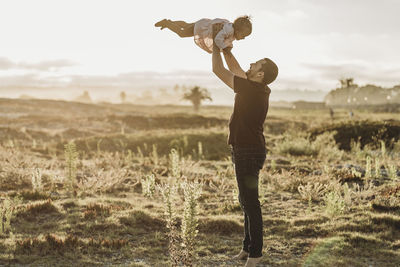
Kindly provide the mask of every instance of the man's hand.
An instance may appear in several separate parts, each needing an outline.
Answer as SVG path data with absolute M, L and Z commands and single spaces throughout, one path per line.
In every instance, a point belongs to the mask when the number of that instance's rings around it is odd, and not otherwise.
M 232 47 L 227 47 L 221 51 L 223 51 L 223 53 L 224 57 L 230 71 L 234 73 L 235 75 L 246 79 L 247 77 L 246 73 L 243 70 L 232 53 L 232 51 L 231 53 Z
M 214 39 L 216 35 L 217 35 L 219 31 L 221 31 L 223 27 L 223 23 L 215 23 L 217 24 L 213 24 L 212 27 L 212 38 Z
M 230 46 L 227 47 L 222 50 L 222 51 L 224 55 L 227 54 L 231 53 L 232 47 Z

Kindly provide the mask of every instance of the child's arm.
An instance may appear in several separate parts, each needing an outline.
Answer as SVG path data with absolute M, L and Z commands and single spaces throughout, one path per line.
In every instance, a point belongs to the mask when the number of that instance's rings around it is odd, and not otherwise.
M 216 44 L 220 49 L 225 49 L 226 47 L 233 46 L 230 44 L 228 44 L 224 41 L 228 38 L 226 37 L 233 35 L 234 31 L 234 30 L 231 24 L 229 23 L 225 23 L 222 28 L 217 34 L 214 39 L 214 41 Z
M 230 47 L 228 47 L 223 50 L 224 57 L 230 71 L 231 71 L 236 75 L 238 76 L 246 79 L 247 77 L 245 72 L 241 67 L 232 53 Z

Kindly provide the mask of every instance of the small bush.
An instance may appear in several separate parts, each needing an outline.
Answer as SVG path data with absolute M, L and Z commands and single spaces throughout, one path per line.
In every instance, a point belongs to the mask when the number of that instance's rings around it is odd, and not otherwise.
M 379 211 L 386 211 L 386 212 L 390 211 L 399 212 L 400 210 L 400 183 L 396 183 L 398 184 L 385 186 L 384 188 L 377 192 L 375 198 L 371 203 L 372 208 Z
M 141 179 L 142 190 L 142 194 L 147 197 L 152 198 L 155 192 L 156 188 L 155 178 L 154 174 L 148 174 L 150 175 L 146 175 L 144 179 Z
M 318 156 L 322 159 L 329 160 L 335 159 L 336 160 L 342 158 L 343 154 L 343 151 L 339 150 L 335 142 L 334 137 L 335 132 L 328 132 L 321 134 L 312 139 L 308 135 L 290 134 L 286 133 L 282 141 L 276 143 L 276 149 L 278 153 L 283 154 L 295 156 Z
M 54 206 L 50 198 L 49 200 L 38 202 L 39 203 L 28 204 L 24 210 L 18 213 L 18 216 L 22 216 L 24 218 L 28 220 L 35 220 L 36 217 L 40 215 L 55 213 L 59 213 L 58 209 Z
M 30 201 L 42 200 L 46 200 L 50 198 L 50 196 L 48 193 L 36 191 L 24 190 L 18 194 L 23 200 Z
M 327 132 L 323 133 L 315 138 L 315 139 L 311 144 L 314 150 L 318 151 L 318 155 L 321 159 L 330 160 L 338 160 L 342 158 L 344 154 L 344 152 L 338 148 L 338 147 L 335 141 L 334 136 L 336 133 L 335 131 L 331 132 Z
M 313 148 L 311 143 L 309 139 L 307 137 L 301 136 L 289 136 L 287 133 L 284 137 L 282 141 L 276 143 L 276 149 L 279 154 L 287 154 L 295 156 L 313 156 L 318 154 L 318 151 Z
M 102 204 L 92 203 L 94 204 L 89 204 L 84 211 L 83 214 L 84 219 L 93 219 L 99 217 L 106 217 L 110 216 L 111 212 L 111 208 Z
M 266 176 L 266 181 L 270 187 L 271 187 L 275 190 L 279 190 L 293 193 L 297 193 L 298 191 L 298 187 L 304 183 L 304 182 L 301 175 L 295 171 L 293 170 L 287 171 L 283 169 L 282 168 L 282 172 L 271 175 Z
M 326 191 L 326 186 L 317 182 L 318 183 L 313 183 L 309 182 L 306 185 L 302 185 L 298 186 L 298 190 L 301 196 L 302 200 L 309 201 L 319 201 L 324 195 Z
M 338 215 L 343 213 L 345 209 L 345 204 L 344 200 L 340 194 L 340 193 L 334 191 L 330 191 L 325 197 L 325 211 L 326 211 L 328 215 L 333 216 Z

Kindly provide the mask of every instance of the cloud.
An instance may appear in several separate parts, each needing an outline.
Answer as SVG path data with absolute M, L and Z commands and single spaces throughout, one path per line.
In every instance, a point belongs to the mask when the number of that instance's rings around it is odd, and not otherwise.
M 39 75 L 35 73 L 20 75 L 0 76 L 0 88 L 6 89 L 12 87 L 31 87 L 54 88 L 58 87 L 71 88 L 116 88 L 129 90 L 130 89 L 143 89 L 167 87 L 172 87 L 177 84 L 190 86 L 197 85 L 204 87 L 220 87 L 224 85 L 211 73 L 199 71 L 176 71 L 167 73 L 151 72 L 135 72 L 121 73 L 117 75 L 63 75 L 59 76 Z
M 166 86 L 177 84 L 208 86 L 217 87 L 222 84 L 219 81 L 211 72 L 201 71 L 186 71 L 179 70 L 175 71 L 162 73 L 163 72 L 133 72 L 121 73 L 115 76 L 93 75 L 78 75 L 70 76 L 71 81 L 70 85 L 91 86 L 104 86 L 127 87 L 139 87 L 143 86 L 147 87 Z
M 285 11 L 285 16 L 288 18 L 295 20 L 299 20 L 308 19 L 309 17 L 310 16 L 303 11 L 298 9 L 294 10 L 290 10 L 286 12 Z
M 36 88 L 38 87 L 43 88 L 49 85 L 47 84 L 49 83 L 43 82 L 37 74 L 29 73 L 28 74 L 20 75 L 16 75 L 4 76 L 0 77 L 0 89 L 4 89 L 25 88 L 25 87 L 32 88 Z
M 319 79 L 312 78 L 308 77 L 279 77 L 279 75 L 276 81 L 272 86 L 275 87 L 279 88 L 280 90 L 291 89 L 316 89 L 316 88 L 325 90 L 332 89 L 331 87 L 330 89 L 330 83 L 326 81 L 322 81 Z
M 18 64 L 17 63 L 18 68 L 25 69 L 45 71 L 49 71 L 58 69 L 66 67 L 76 66 L 77 64 L 71 61 L 63 59 L 59 59 L 57 60 L 53 60 L 43 61 L 36 63 L 28 63 L 22 62 Z
M 310 70 L 318 72 L 318 76 L 322 78 L 329 79 L 336 79 L 342 77 L 346 77 L 350 75 L 356 76 L 366 72 L 368 68 L 365 64 L 350 63 L 336 64 L 329 64 L 307 63 L 303 63 L 302 65 L 306 68 Z
M 337 80 L 344 78 L 350 77 L 354 78 L 356 82 L 359 81 L 362 83 L 368 83 L 386 86 L 391 86 L 394 84 L 400 84 L 400 66 L 391 66 L 389 67 L 381 66 L 378 64 L 372 64 L 364 62 L 351 62 L 347 63 L 326 64 L 306 63 L 301 64 L 306 68 L 314 72 L 316 77 L 320 79 Z
M 5 70 L 10 69 L 15 67 L 15 63 L 6 58 L 2 57 L 0 57 L 0 70 Z
M 52 71 L 67 67 L 75 66 L 77 65 L 76 63 L 69 60 L 63 59 L 52 60 L 42 61 L 37 63 L 23 62 L 14 62 L 9 59 L 4 57 L 0 57 L 0 70 L 18 69 L 27 70 L 48 71 Z

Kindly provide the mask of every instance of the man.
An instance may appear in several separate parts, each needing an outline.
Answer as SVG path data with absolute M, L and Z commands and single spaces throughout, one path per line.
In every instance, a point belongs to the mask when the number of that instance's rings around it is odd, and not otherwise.
M 265 139 L 263 133 L 263 125 L 268 111 L 270 90 L 268 85 L 276 79 L 278 73 L 278 69 L 275 63 L 267 58 L 261 59 L 254 63 L 250 64 L 250 69 L 245 73 L 229 49 L 223 51 L 225 60 L 229 70 L 224 67 L 219 49 L 214 43 L 212 58 L 212 64 L 213 72 L 228 86 L 236 93 L 235 97 L 234 110 L 229 123 L 229 133 L 228 144 L 230 144 L 232 149 L 232 160 L 235 166 L 235 170 L 239 193 L 239 201 L 244 213 L 244 232 L 243 247 L 239 254 L 234 257 L 237 259 L 247 259 L 246 267 L 254 266 L 261 261 L 262 255 L 263 237 L 262 216 L 260 204 L 258 197 L 258 184 L 259 172 L 263 165 L 266 157 Z M 216 25 L 213 29 L 213 37 L 219 31 Z

